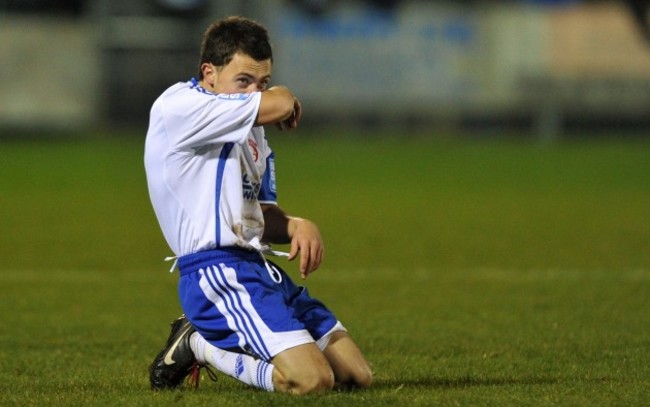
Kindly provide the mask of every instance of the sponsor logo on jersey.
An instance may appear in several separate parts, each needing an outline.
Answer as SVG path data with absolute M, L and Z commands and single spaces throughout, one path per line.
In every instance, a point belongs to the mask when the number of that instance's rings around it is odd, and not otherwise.
M 268 162 L 267 171 L 269 171 L 269 187 L 272 192 L 276 193 L 276 180 L 275 165 L 273 157 L 269 157 Z
M 239 94 L 218 94 L 217 97 L 218 99 L 227 100 L 235 100 L 239 101 L 248 99 L 249 95 L 250 94 L 237 93 Z
M 243 196 L 245 200 L 256 200 L 258 197 L 261 188 L 261 184 L 252 182 L 249 178 L 247 174 L 244 173 L 242 176 L 242 182 Z

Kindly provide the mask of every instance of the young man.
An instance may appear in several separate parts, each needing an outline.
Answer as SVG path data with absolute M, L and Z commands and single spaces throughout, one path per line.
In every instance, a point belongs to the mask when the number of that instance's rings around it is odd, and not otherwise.
M 320 266 L 323 256 L 323 243 L 317 226 L 309 220 L 287 215 L 276 203 L 274 156 L 268 145 L 262 126 L 274 124 L 289 130 L 297 127 L 301 117 L 301 104 L 288 88 L 281 86 L 269 87 L 273 59 L 267 32 L 262 26 L 246 18 L 232 17 L 211 24 L 203 36 L 198 79 L 172 85 L 153 104 L 145 146 L 145 166 L 150 197 L 164 236 L 177 258 L 180 273 L 179 294 L 184 316 L 175 321 L 166 345 L 149 368 L 152 389 L 177 388 L 195 367 L 209 365 L 250 385 L 264 389 L 301 394 L 326 391 L 335 387 L 368 387 L 372 379 L 370 368 L 359 349 L 336 317 L 320 302 L 310 296 L 305 288 L 296 286 L 284 271 L 262 257 L 270 243 L 290 243 L 289 261 L 298 258 L 301 277 L 305 278 Z

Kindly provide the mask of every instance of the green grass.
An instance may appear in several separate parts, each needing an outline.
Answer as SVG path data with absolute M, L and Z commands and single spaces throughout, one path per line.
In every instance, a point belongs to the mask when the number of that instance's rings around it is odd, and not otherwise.
M 170 265 L 161 261 L 169 253 L 157 227 L 145 189 L 141 137 L 59 142 L 5 142 L 0 145 L 0 300 L 2 315 L 0 334 L 0 405 L 130 405 L 322 406 L 363 405 L 643 405 L 650 399 L 650 247 L 650 141 L 572 142 L 544 148 L 523 142 L 466 142 L 405 139 L 271 133 L 276 152 L 280 204 L 291 213 L 311 218 L 319 224 L 327 244 L 325 265 L 307 281 L 311 291 L 334 309 L 372 362 L 376 377 L 375 386 L 365 391 L 298 398 L 252 390 L 222 375 L 216 384 L 205 380 L 198 391 L 150 393 L 145 369 L 168 335 L 168 322 L 180 313 L 175 290 L 177 275 L 166 273 Z M 282 262 L 294 274 L 295 265 Z

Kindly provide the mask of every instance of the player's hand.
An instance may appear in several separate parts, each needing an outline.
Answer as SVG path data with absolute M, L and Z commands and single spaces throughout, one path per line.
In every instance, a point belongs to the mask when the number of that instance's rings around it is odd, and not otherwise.
M 290 227 L 293 231 L 291 241 L 291 248 L 288 259 L 291 261 L 300 255 L 300 261 L 299 268 L 302 280 L 306 278 L 319 267 L 323 259 L 324 251 L 324 245 L 318 227 L 312 222 L 306 219 L 294 218 L 290 218 Z
M 302 108 L 300 103 L 298 99 L 294 97 L 294 105 L 292 114 L 286 119 L 281 122 L 276 123 L 276 127 L 280 130 L 291 130 L 297 127 L 302 115 Z

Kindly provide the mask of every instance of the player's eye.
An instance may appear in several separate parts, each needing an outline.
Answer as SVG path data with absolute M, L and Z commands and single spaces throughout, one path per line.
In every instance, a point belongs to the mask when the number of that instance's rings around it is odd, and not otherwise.
M 236 80 L 239 85 L 243 87 L 247 87 L 249 86 L 251 82 L 249 78 L 245 77 L 241 77 Z

